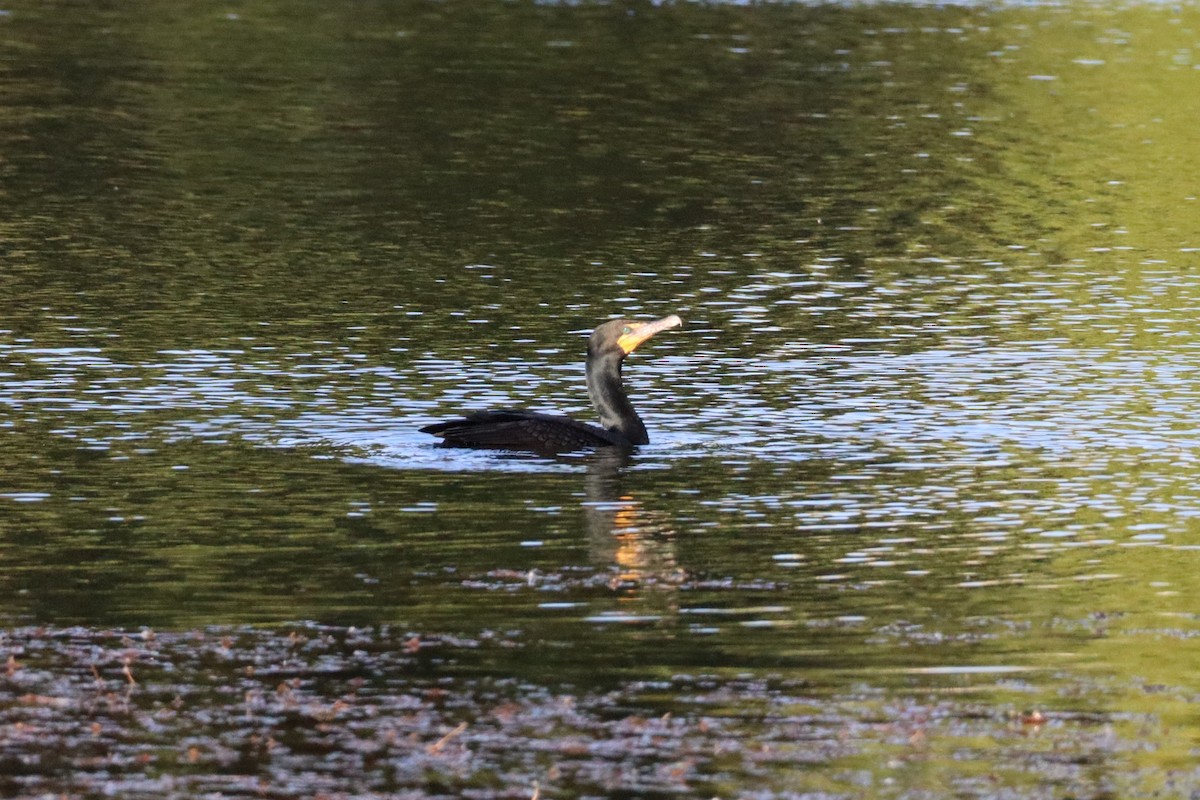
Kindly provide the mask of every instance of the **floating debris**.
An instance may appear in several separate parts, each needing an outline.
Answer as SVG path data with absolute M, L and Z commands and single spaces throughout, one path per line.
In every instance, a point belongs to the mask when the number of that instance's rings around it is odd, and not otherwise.
M 889 773 L 909 761 L 925 764 L 940 758 L 958 765 L 957 797 L 991 797 L 997 785 L 1043 786 L 1054 793 L 1088 793 L 1098 788 L 1089 764 L 1121 763 L 1113 772 L 1132 793 L 1152 778 L 1123 757 L 1142 750 L 1149 720 L 982 702 L 971 688 L 900 695 L 863 686 L 837 694 L 801 678 L 682 674 L 655 681 L 619 681 L 608 689 L 575 693 L 568 686 L 538 685 L 479 668 L 515 645 L 510 635 L 491 632 L 476 639 L 388 628 L 346 628 L 305 624 L 281 630 L 215 628 L 182 633 L 23 628 L 0 633 L 0 789 L 5 796 L 149 797 L 190 796 L 285 798 L 298 796 L 526 798 L 592 796 L 717 796 L 794 797 L 801 786 L 831 794 L 854 793 L 858 781 L 871 779 L 855 764 L 878 763 Z M 1176 773 L 1177 786 L 1200 787 L 1200 771 Z M 987 765 L 977 782 L 963 765 Z M 1120 724 L 1128 722 L 1130 739 L 1120 737 Z

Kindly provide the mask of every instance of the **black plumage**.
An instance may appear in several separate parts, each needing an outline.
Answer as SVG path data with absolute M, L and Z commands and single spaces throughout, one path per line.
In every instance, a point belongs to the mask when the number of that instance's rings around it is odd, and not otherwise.
M 567 417 L 522 410 L 493 410 L 476 412 L 464 418 L 437 423 L 421 428 L 422 432 L 440 436 L 446 445 L 463 447 L 488 448 L 554 453 L 609 446 L 626 448 L 649 443 L 649 438 L 644 425 L 626 396 L 621 377 L 623 359 L 636 348 L 659 332 L 683 324 L 678 316 L 672 315 L 649 323 L 626 320 L 612 320 L 597 327 L 589 337 L 586 367 L 588 393 L 600 419 L 601 426 L 590 425 Z

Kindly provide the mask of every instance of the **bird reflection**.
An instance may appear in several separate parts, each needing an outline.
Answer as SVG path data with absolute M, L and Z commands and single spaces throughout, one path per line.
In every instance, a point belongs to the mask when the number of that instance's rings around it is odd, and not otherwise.
M 667 610 L 676 609 L 675 591 L 686 575 L 677 562 L 675 531 L 667 514 L 644 507 L 632 492 L 624 491 L 622 484 L 631 459 L 629 452 L 607 447 L 590 454 L 587 459 L 584 507 L 590 559 L 597 567 L 616 567 L 610 586 L 622 593 L 622 599 L 644 603 L 655 597 L 666 600 Z

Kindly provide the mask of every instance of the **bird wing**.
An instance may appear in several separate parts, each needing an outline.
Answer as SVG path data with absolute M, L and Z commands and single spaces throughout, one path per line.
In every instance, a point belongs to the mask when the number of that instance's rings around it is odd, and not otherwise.
M 434 424 L 421 428 L 422 432 L 440 436 L 446 445 L 483 447 L 544 452 L 563 452 L 600 446 L 630 446 L 619 434 L 566 417 L 519 410 L 494 410 L 474 413 L 464 418 Z

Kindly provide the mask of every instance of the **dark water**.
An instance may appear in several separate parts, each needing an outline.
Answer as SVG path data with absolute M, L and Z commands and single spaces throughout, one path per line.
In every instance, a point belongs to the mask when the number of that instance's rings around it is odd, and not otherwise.
M 522 796 L 631 795 L 776 796 L 1096 795 L 1194 791 L 1196 595 L 1200 565 L 1197 307 L 1197 31 L 1192 10 L 1154 4 L 1038 6 L 574 6 L 260 2 L 228 5 L 9 4 L 0 20 L 0 510 L 0 653 L 14 656 L 0 710 L 11 731 L 87 690 L 96 663 L 121 687 L 119 631 L 154 630 L 156 679 L 141 678 L 123 702 L 91 703 L 76 721 L 158 719 L 173 690 L 202 704 L 149 738 L 163 755 L 79 785 L 61 776 L 93 765 L 28 754 L 14 737 L 3 764 L 27 764 L 28 781 L 0 785 L 7 794 L 51 792 L 354 792 Z M 437 762 L 463 716 L 405 704 L 438 680 L 475 711 L 505 702 L 558 722 L 488 734 L 549 755 L 513 766 L 470 728 L 452 765 L 402 761 L 384 744 L 371 764 L 329 761 L 355 747 L 280 734 L 288 718 L 317 737 L 332 717 L 289 718 L 289 696 L 258 735 L 283 742 L 273 766 L 206 748 L 238 726 L 205 716 L 226 702 L 202 687 L 251 662 L 289 663 L 297 629 L 326 643 L 288 675 L 321 675 L 323 659 L 366 658 L 334 672 L 365 679 L 374 721 L 425 712 L 420 731 L 374 727 L 371 736 L 407 735 Z M 470 408 L 517 405 L 590 417 L 583 381 L 583 335 L 606 317 L 672 314 L 687 322 L 631 356 L 624 374 L 653 441 L 633 454 L 549 458 L 438 449 L 417 427 Z M 628 772 L 555 771 L 566 741 L 625 742 L 613 722 L 669 714 L 687 729 L 637 731 L 655 742 Z M 405 646 L 431 636 L 455 654 L 408 678 Z M 348 687 L 313 678 L 310 703 L 333 703 Z M 306 785 L 306 753 L 320 751 L 324 773 Z M 563 721 L 557 693 L 577 698 L 580 717 Z M 237 767 L 246 786 L 201 779 Z M 114 731 L 108 759 L 141 736 Z M 190 735 L 208 757 L 185 758 Z

